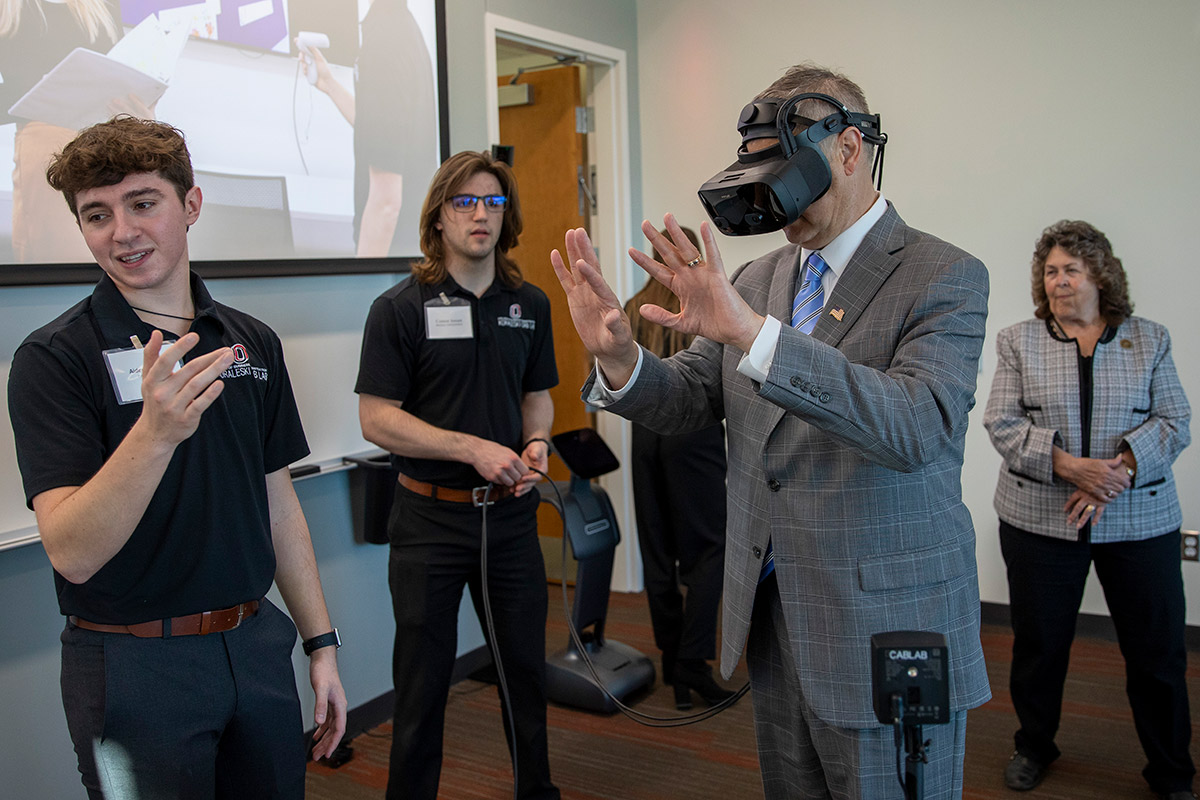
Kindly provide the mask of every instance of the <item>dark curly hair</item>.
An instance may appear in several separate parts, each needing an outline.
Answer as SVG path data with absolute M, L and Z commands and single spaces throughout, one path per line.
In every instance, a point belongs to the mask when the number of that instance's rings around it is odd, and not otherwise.
M 1045 229 L 1035 246 L 1032 263 L 1032 295 L 1035 306 L 1035 317 L 1045 320 L 1052 317 L 1044 282 L 1045 263 L 1053 247 L 1059 247 L 1074 257 L 1081 259 L 1086 266 L 1089 276 L 1099 288 L 1099 310 L 1106 323 L 1115 328 L 1132 315 L 1133 305 L 1129 298 L 1126 274 L 1120 259 L 1115 256 L 1111 245 L 1104 233 L 1085 221 L 1062 220 Z
M 76 200 L 78 193 L 90 189 L 118 184 L 131 174 L 156 173 L 174 186 L 182 204 L 194 183 L 193 169 L 182 131 L 165 123 L 119 114 L 106 122 L 96 124 L 83 130 L 51 160 L 46 172 L 47 181 L 54 189 L 62 192 L 73 216 L 78 218 Z
M 495 250 L 495 264 L 497 275 L 505 285 L 515 288 L 523 285 L 523 277 L 520 267 L 506 255 L 517 244 L 523 225 L 515 175 L 506 163 L 495 158 L 488 152 L 463 151 L 445 160 L 434 176 L 419 217 L 420 246 L 425 259 L 411 269 L 413 277 L 423 284 L 435 284 L 446 280 L 448 273 L 445 263 L 445 252 L 441 232 L 437 227 L 444 206 L 476 173 L 485 172 L 494 176 L 507 200 L 504 210 L 501 231 Z

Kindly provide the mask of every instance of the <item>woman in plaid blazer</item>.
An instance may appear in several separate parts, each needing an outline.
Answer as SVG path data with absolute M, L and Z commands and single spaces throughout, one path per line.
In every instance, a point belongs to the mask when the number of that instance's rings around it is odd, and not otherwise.
M 1011 790 L 1033 789 L 1060 753 L 1055 744 L 1074 625 L 1090 567 L 1094 562 L 1126 661 L 1127 689 L 1139 738 L 1149 761 L 1142 775 L 1165 798 L 1190 798 L 1194 767 L 1189 754 L 1191 728 L 1186 687 L 1185 608 L 1179 553 L 1181 512 L 1170 467 L 1189 441 L 1190 409 L 1172 360 L 1167 328 L 1133 315 L 1123 268 L 1105 235 L 1086 222 L 1063 221 L 1045 230 L 1036 246 L 1031 270 L 1035 318 L 1000 331 L 997 342 L 998 364 L 983 422 L 1003 460 L 994 502 L 1000 519 L 1001 548 L 1007 567 L 1014 640 L 1010 690 L 1021 726 L 1015 735 L 1016 750 L 1004 773 Z

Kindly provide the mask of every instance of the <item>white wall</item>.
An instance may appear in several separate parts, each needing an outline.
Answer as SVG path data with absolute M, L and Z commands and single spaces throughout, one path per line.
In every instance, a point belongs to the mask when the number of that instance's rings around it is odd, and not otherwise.
M 1192 138 L 1200 127 L 1200 6 L 1190 0 L 1130 4 L 1121 0 L 1017 0 L 1010 2 L 847 0 L 841 3 L 764 0 L 732 6 L 721 0 L 644 0 L 638 4 L 643 208 L 656 223 L 668 209 L 693 224 L 704 218 L 694 192 L 703 181 L 735 159 L 737 112 L 793 63 L 810 60 L 842 70 L 861 85 L 889 136 L 883 190 L 908 223 L 969 249 L 989 266 L 992 284 L 987 341 L 967 446 L 963 493 L 977 526 L 982 600 L 1007 603 L 1007 591 L 991 500 L 999 461 L 980 423 L 995 366 L 995 331 L 1031 316 L 1029 265 L 1034 242 L 1044 227 L 1062 218 L 1085 218 L 1107 233 L 1127 269 L 1137 313 L 1166 324 L 1174 335 L 1176 364 L 1192 404 L 1200 404 L 1200 379 L 1190 326 L 1200 294 L 1192 235 L 1200 161 Z M 1200 528 L 1200 446 L 1192 446 L 1174 466 L 1183 501 L 1184 528 Z M 728 269 L 785 241 L 778 235 L 720 240 Z M 1200 624 L 1200 566 L 1184 563 L 1190 624 Z M 1083 611 L 1107 614 L 1098 586 L 1090 585 Z

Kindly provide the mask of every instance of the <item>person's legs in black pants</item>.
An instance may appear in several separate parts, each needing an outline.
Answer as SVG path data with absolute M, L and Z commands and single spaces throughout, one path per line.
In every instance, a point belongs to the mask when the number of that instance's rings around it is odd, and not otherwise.
M 643 567 L 643 578 L 656 645 L 662 654 L 662 681 L 671 684 L 684 623 L 683 597 L 679 587 L 677 564 L 678 553 L 674 530 L 666 502 L 668 466 L 661 457 L 665 437 L 635 423 L 633 427 L 631 459 L 638 541 Z
M 478 524 L 472 533 L 464 531 L 463 519 L 471 509 L 418 496 L 398 488 L 389 526 L 391 541 L 389 578 L 396 628 L 393 655 L 395 699 L 387 800 L 436 800 L 442 759 L 445 708 L 457 647 L 458 615 L 462 591 L 471 571 L 478 568 L 477 543 L 473 551 L 469 541 L 478 541 Z
M 1014 736 L 1017 751 L 1046 766 L 1061 755 L 1054 741 L 1060 722 L 1063 691 L 1078 611 L 1090 566 L 1089 545 L 1023 532 L 1000 521 L 1001 550 L 1006 563 L 1010 597 L 1011 623 L 1014 635 L 1010 686 L 1011 698 L 1021 726 Z
M 297 633 L 287 616 L 267 602 L 236 630 L 208 635 L 142 639 L 128 634 L 102 633 L 68 626 L 63 634 L 62 690 L 69 731 L 79 757 L 80 772 L 89 797 L 105 800 L 251 798 L 300 800 L 304 793 L 305 761 L 303 728 L 290 655 Z
M 1185 603 L 1179 555 L 1179 533 L 1175 532 L 1146 540 L 1093 546 L 1097 574 L 1101 582 L 1126 663 L 1127 691 L 1138 736 L 1149 762 L 1142 773 L 1152 789 L 1161 793 L 1191 789 L 1195 770 L 1190 754 L 1191 726 L 1186 678 Z
M 666 492 L 663 502 L 669 510 L 676 547 L 679 581 L 687 589 L 677 656 L 680 661 L 709 661 L 715 657 L 716 622 L 721 598 L 724 564 L 726 509 L 726 458 L 723 426 L 719 424 L 693 433 L 668 437 L 662 448 Z
M 233 715 L 222 734 L 217 748 L 215 797 L 219 800 L 241 800 L 245 798 L 268 800 L 301 799 L 305 795 L 306 745 L 303 721 L 291 657 L 297 641 L 297 631 L 290 618 L 268 600 L 263 600 L 257 613 L 234 630 L 220 635 L 225 641 L 237 699 Z
M 558 800 L 559 792 L 551 781 L 547 737 L 547 703 L 545 683 L 545 630 L 548 600 L 544 562 L 537 536 L 536 514 L 539 494 L 535 491 L 523 497 L 506 500 L 488 508 L 487 597 L 495 630 L 495 640 L 487 630 L 481 577 L 477 572 L 470 581 L 472 599 L 482 627 L 502 670 L 511 703 L 507 703 L 501 691 L 502 715 L 505 733 L 511 751 L 516 740 L 514 770 L 518 785 L 517 797 L 523 800 Z M 510 709 L 515 730 L 508 725 Z

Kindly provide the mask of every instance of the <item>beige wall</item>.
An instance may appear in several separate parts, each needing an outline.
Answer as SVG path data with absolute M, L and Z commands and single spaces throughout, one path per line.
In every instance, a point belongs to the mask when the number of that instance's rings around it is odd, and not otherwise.
M 982 599 L 1006 604 L 1007 592 L 991 500 L 999 460 L 980 422 L 995 367 L 995 331 L 1031 316 L 1028 269 L 1033 244 L 1043 227 L 1062 218 L 1085 218 L 1107 233 L 1126 265 L 1137 313 L 1168 325 L 1174 337 L 1176 364 L 1193 405 L 1200 404 L 1200 373 L 1192 329 L 1200 296 L 1195 239 L 1200 151 L 1190 140 L 1200 129 L 1200 4 L 1190 1 L 1130 3 L 1119 0 L 1026 0 L 998 3 L 928 0 L 907 3 L 873 0 L 821 3 L 769 0 L 732 4 L 718 0 L 643 0 L 638 7 L 643 208 L 657 222 L 668 209 L 695 223 L 703 217 L 694 192 L 704 180 L 733 160 L 738 139 L 734 125 L 739 108 L 791 64 L 808 59 L 840 69 L 860 83 L 890 136 L 883 189 L 908 223 L 965 247 L 987 263 L 992 283 L 987 342 L 968 442 L 963 494 L 977 524 Z M 1176 464 L 1186 528 L 1200 528 L 1200 446 L 1192 446 Z M 785 241 L 779 235 L 720 240 L 728 269 Z M 1190 624 L 1200 624 L 1200 564 L 1184 563 Z M 1107 613 L 1095 584 L 1085 598 L 1084 611 Z

